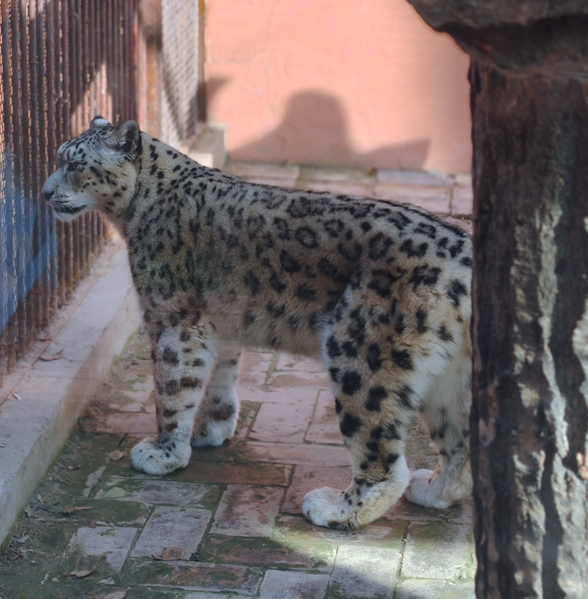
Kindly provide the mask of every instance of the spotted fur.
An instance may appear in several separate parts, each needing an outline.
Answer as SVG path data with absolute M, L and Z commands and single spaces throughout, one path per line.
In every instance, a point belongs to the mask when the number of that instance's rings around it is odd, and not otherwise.
M 419 505 L 442 508 L 462 500 L 470 491 L 468 432 L 470 357 L 469 327 L 470 315 L 471 243 L 465 232 L 417 208 L 370 199 L 255 185 L 201 165 L 143 132 L 131 120 L 116 128 L 98 117 L 85 133 L 58 149 L 58 168 L 42 189 L 58 217 L 67 220 L 91 208 L 104 212 L 127 240 L 132 273 L 144 312 L 145 325 L 152 339 L 158 437 L 140 442 L 132 451 L 133 466 L 150 474 L 165 474 L 188 464 L 192 446 L 219 445 L 234 434 L 239 405 L 235 390 L 240 347 L 263 347 L 321 358 L 330 376 L 342 435 L 351 455 L 353 479 L 346 491 L 323 488 L 308 493 L 302 502 L 305 515 L 316 525 L 347 529 L 367 523 L 382 515 L 402 494 Z M 418 414 L 440 456 L 437 470 L 408 472 L 404 451 L 406 430 Z

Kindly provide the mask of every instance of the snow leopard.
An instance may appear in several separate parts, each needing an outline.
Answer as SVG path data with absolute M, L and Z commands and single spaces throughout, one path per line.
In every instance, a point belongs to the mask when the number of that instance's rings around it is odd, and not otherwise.
M 229 174 L 206 167 L 141 130 L 134 120 L 115 126 L 102 117 L 95 117 L 88 130 L 59 147 L 56 169 L 41 189 L 58 219 L 70 220 L 89 210 L 100 210 L 126 240 L 131 270 L 151 342 L 158 436 L 140 441 L 130 453 L 135 469 L 159 476 L 186 466 L 195 447 L 221 445 L 234 434 L 240 406 L 235 389 L 241 348 L 267 348 L 320 359 L 330 379 L 340 430 L 351 459 L 352 478 L 347 489 L 318 488 L 303 497 L 302 512 L 315 525 L 350 530 L 379 518 L 404 495 L 408 501 L 427 507 L 445 508 L 466 498 L 471 491 L 468 414 L 470 405 L 471 347 L 470 343 L 472 248 L 467 232 L 415 206 L 368 198 L 248 183 Z M 405 454 L 405 436 L 418 416 L 439 456 L 436 470 L 408 470 Z

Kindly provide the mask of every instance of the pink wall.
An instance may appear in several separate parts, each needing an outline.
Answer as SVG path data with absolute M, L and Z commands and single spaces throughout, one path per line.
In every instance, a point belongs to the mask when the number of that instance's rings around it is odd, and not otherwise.
M 209 120 L 227 124 L 230 158 L 236 160 L 322 165 L 414 169 L 436 169 L 448 173 L 469 171 L 471 158 L 468 71 L 468 58 L 448 36 L 435 33 L 423 22 L 406 0 L 208 0 L 206 29 Z

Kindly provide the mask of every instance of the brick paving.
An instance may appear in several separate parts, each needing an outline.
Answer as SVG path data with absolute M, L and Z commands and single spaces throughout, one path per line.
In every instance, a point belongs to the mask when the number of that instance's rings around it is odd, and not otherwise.
M 471 506 L 467 504 L 440 511 L 414 507 L 403 500 L 379 521 L 350 533 L 313 527 L 301 515 L 301 500 L 308 490 L 324 484 L 342 488 L 350 481 L 349 461 L 338 427 L 328 384 L 317 362 L 279 354 L 247 352 L 238 382 L 243 405 L 236 437 L 222 447 L 196 450 L 188 467 L 165 477 L 151 477 L 132 470 L 128 452 L 143 433 L 155 431 L 151 368 L 147 338 L 141 334 L 132 339 L 56 464 L 32 500 L 0 565 L 0 598 L 5 599 L 118 598 L 117 591 L 130 599 L 222 599 L 247 597 L 319 599 L 326 598 L 454 599 L 473 598 L 474 553 L 471 531 Z M 433 466 L 436 460 L 422 431 L 415 425 L 408 447 L 411 467 Z M 93 570 L 83 579 L 69 574 Z
M 0 560 L 0 599 L 356 599 L 473 599 L 474 553 L 470 503 L 443 510 L 428 510 L 401 501 L 380 520 L 353 532 L 334 531 L 313 526 L 301 515 L 301 501 L 307 490 L 326 485 L 342 488 L 350 481 L 349 458 L 339 431 L 328 382 L 317 361 L 292 356 L 250 351 L 244 357 L 238 384 L 242 408 L 236 436 L 222 447 L 196 449 L 187 468 L 164 477 L 152 477 L 132 470 L 128 452 L 143 435 L 156 432 L 150 356 L 146 335 L 139 334 L 132 338 L 56 463 L 31 500 Z M 292 167 L 237 165 L 232 170 L 255 180 L 317 189 L 322 185 L 338 190 L 368 188 L 375 195 L 432 206 L 438 214 L 469 215 L 468 180 L 419 173 L 365 172 Z M 410 468 L 434 467 L 436 460 L 425 436 L 416 423 L 407 447 Z

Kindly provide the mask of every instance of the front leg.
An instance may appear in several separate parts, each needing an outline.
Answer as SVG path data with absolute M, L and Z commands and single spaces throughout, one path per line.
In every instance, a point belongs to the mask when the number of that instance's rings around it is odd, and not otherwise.
M 192 447 L 213 446 L 220 446 L 226 439 L 230 439 L 234 435 L 239 413 L 239 401 L 235 389 L 241 352 L 240 344 L 225 342 L 219 345 L 219 355 L 217 363 L 196 416 L 194 433 L 191 441 Z
M 190 440 L 195 416 L 216 360 L 216 341 L 213 336 L 211 325 L 204 323 L 197 326 L 188 326 L 178 325 L 151 332 L 156 411 L 159 434 L 157 440 L 145 439 L 133 448 L 131 455 L 133 466 L 138 470 L 151 474 L 165 474 L 187 465 L 191 454 Z

